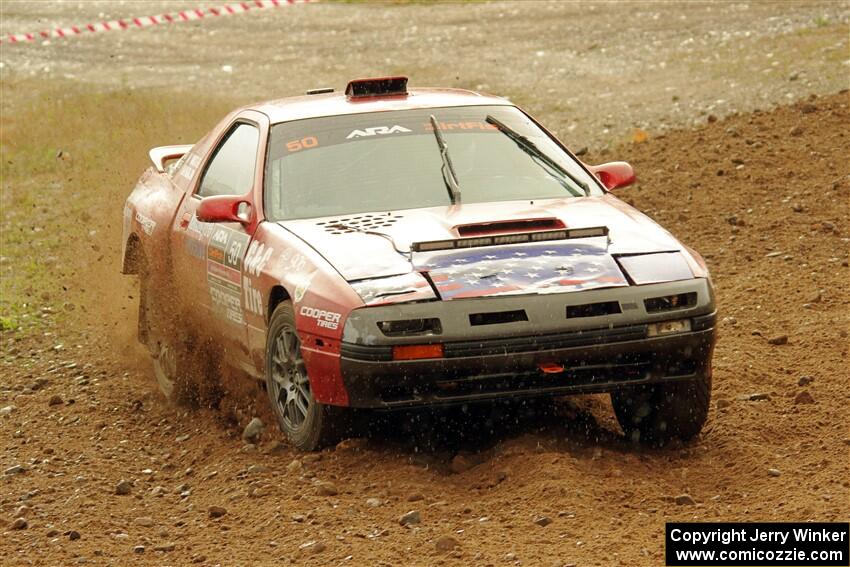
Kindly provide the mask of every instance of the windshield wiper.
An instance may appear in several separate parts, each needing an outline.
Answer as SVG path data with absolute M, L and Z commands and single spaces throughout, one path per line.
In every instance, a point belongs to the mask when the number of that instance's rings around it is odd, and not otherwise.
M 439 128 L 437 120 L 432 113 L 430 120 L 439 148 L 443 164 L 441 168 L 441 172 L 452 204 L 458 204 L 461 198 L 459 186 L 456 174 L 448 152 L 448 148 L 443 136 Z
M 540 162 L 563 177 L 565 176 L 583 191 L 585 196 L 590 196 L 590 191 L 589 186 L 562 167 L 554 160 L 544 153 L 530 140 L 525 136 L 512 129 L 491 115 L 486 116 L 486 122 L 491 123 L 510 139 L 515 142 L 518 147 L 534 159 Z M 571 193 L 573 189 L 562 183 Z

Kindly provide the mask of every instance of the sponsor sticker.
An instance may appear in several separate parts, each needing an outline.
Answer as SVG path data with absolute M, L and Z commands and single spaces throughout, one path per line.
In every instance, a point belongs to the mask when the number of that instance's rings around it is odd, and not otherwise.
M 242 280 L 243 296 L 245 304 L 245 308 L 252 313 L 259 315 L 263 315 L 263 305 L 264 305 L 261 292 L 258 288 L 253 287 L 251 279 L 247 276 L 243 276 Z
M 263 269 L 273 253 L 273 248 L 255 240 L 251 243 L 245 256 L 244 264 L 245 272 L 251 276 L 258 276 Z
M 274 251 L 273 248 L 255 240 L 250 245 L 244 259 L 242 284 L 243 290 L 243 297 L 245 304 L 245 308 L 249 311 L 258 315 L 263 315 L 263 303 L 261 291 L 252 284 L 251 276 L 259 276 Z
M 336 312 L 316 308 L 307 306 L 302 306 L 300 310 L 301 315 L 315 320 L 318 327 L 334 330 L 338 328 L 341 318 L 341 314 Z
M 303 138 L 290 141 L 286 143 L 286 147 L 287 151 L 291 152 L 295 152 L 311 148 L 316 147 L 320 144 L 315 136 L 308 136 Z
M 475 121 L 462 121 L 458 122 L 439 122 L 437 127 L 441 130 L 456 130 L 454 129 L 467 130 L 498 131 L 498 128 L 494 125 L 487 122 Z M 423 125 L 425 130 L 429 132 L 433 132 L 433 125 L 429 122 Z
M 215 227 L 210 236 L 207 246 L 207 279 L 213 311 L 225 320 L 238 324 L 245 323 L 242 311 L 242 277 L 241 273 L 243 253 L 249 241 L 248 235 L 223 227 Z
M 346 139 L 351 139 L 361 137 L 367 137 L 397 133 L 409 133 L 413 131 L 400 125 L 395 125 L 391 126 L 385 126 L 369 127 L 362 130 L 356 129 L 349 133 Z
M 185 238 L 184 241 L 184 247 L 187 253 L 194 257 L 202 259 L 206 257 L 207 251 L 206 241 L 215 227 L 213 223 L 203 223 L 198 220 L 194 213 L 187 228 L 187 232 L 193 233 L 194 236 Z
M 308 275 L 302 275 L 293 279 L 298 281 L 294 290 L 294 300 L 297 304 L 302 301 L 310 285 L 315 274 Z
M 155 229 L 157 223 L 153 220 L 148 217 L 137 211 L 135 214 L 135 219 L 140 225 L 142 229 L 147 235 L 151 235 Z
M 279 261 L 284 272 L 302 272 L 307 263 L 306 259 L 300 254 L 292 250 L 286 250 L 280 254 Z

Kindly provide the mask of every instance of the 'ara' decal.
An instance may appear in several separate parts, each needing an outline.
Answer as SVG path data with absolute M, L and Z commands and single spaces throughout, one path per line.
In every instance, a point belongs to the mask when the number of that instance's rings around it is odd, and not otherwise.
M 361 137 L 368 137 L 377 135 L 381 135 L 397 133 L 410 133 L 411 130 L 400 125 L 388 126 L 369 127 L 362 130 L 357 129 L 352 131 L 345 139 L 351 139 Z

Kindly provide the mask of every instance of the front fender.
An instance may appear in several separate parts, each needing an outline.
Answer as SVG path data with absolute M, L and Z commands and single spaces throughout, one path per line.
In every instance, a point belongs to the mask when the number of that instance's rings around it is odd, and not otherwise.
M 364 305 L 360 297 L 333 267 L 309 245 L 289 231 L 274 223 L 264 222 L 258 226 L 246 256 L 243 277 L 243 290 L 248 294 L 260 293 L 262 302 L 250 301 L 255 305 L 266 305 L 265 309 L 257 309 L 247 315 L 249 348 L 260 375 L 264 374 L 268 320 L 274 306 L 269 302 L 282 296 L 272 291 L 283 287 L 286 297 L 292 302 L 296 316 L 296 326 L 302 341 L 302 352 L 310 379 L 313 394 L 320 403 L 347 406 L 348 396 L 343 384 L 339 367 L 339 349 L 344 323 L 351 310 Z

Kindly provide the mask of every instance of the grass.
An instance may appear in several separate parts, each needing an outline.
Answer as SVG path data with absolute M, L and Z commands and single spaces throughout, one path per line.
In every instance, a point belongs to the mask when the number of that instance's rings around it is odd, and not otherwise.
M 829 17 L 825 16 L 821 16 L 817 18 L 816 18 L 814 22 L 816 27 L 824 27 L 829 26 L 831 22 L 830 21 Z
M 0 331 L 23 332 L 40 328 L 49 321 L 60 322 L 65 314 L 84 306 L 81 293 L 92 281 L 96 264 L 107 270 L 118 270 L 123 202 L 139 175 L 149 164 L 146 151 L 154 145 L 195 142 L 233 107 L 232 103 L 151 90 L 105 91 L 73 84 L 6 80 L 0 84 L 0 113 L 4 122 L 0 137 Z

